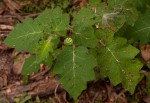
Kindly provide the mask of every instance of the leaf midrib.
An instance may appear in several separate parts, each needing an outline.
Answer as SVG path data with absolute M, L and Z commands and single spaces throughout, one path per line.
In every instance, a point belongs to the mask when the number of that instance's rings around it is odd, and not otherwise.
M 42 33 L 42 31 L 38 32 L 28 33 L 27 35 L 23 35 L 18 37 L 12 38 L 10 39 L 15 39 L 24 38 L 30 35 L 33 35 Z

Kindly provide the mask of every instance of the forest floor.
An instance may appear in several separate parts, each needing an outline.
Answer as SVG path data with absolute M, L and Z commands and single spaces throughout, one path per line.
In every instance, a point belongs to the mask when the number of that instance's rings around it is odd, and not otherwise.
M 41 64 L 40 67 L 39 72 L 30 76 L 29 79 L 30 82 L 27 84 L 23 84 L 22 82 L 21 69 L 25 59 L 30 55 L 24 51 L 18 53 L 12 48 L 7 47 L 7 45 L 3 44 L 3 40 L 7 37 L 10 31 L 14 28 L 16 24 L 22 22 L 26 16 L 33 18 L 34 18 L 39 14 L 37 13 L 29 13 L 21 12 L 20 9 L 21 8 L 20 4 L 18 4 L 14 2 L 8 2 L 11 0 L 4 0 L 4 3 L 0 1 L 0 103 L 15 103 L 13 102 L 20 103 L 74 103 L 74 101 L 70 98 L 68 94 L 64 89 L 62 85 L 57 82 L 57 77 L 49 77 L 48 74 L 50 72 L 50 68 L 46 67 Z M 145 91 L 147 91 L 146 86 L 146 79 L 144 78 L 138 85 L 136 88 L 135 93 L 132 95 L 124 89 L 120 86 L 122 85 L 113 86 L 107 79 L 105 80 L 92 81 L 87 84 L 87 89 L 83 91 L 79 98 L 78 99 L 77 103 L 150 103 L 150 96 L 146 95 Z M 150 51 L 150 46 L 148 45 L 143 45 L 145 46 L 141 46 L 141 54 L 142 56 L 145 61 L 150 59 L 149 55 Z M 147 70 L 146 66 L 143 70 L 143 71 L 145 75 L 147 74 L 146 70 Z

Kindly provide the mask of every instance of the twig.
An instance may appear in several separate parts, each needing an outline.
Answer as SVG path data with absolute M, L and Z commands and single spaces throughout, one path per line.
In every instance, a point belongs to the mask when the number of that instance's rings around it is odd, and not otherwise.
M 96 93 L 93 99 L 92 98 L 92 103 L 95 103 L 95 101 L 97 97 L 99 94 L 100 93 Z
M 0 25 L 0 29 L 5 30 L 5 29 L 10 30 L 11 30 L 15 27 L 8 25 Z
M 57 90 L 60 84 L 57 84 L 55 88 L 54 94 L 56 99 L 57 99 L 59 103 L 61 103 L 61 102 L 57 95 Z

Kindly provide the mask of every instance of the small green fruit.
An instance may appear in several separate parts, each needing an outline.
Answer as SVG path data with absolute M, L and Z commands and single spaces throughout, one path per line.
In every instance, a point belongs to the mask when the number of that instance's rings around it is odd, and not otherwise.
M 68 37 L 69 38 L 65 38 L 64 43 L 66 45 L 72 45 L 73 43 L 73 42 L 72 38 Z

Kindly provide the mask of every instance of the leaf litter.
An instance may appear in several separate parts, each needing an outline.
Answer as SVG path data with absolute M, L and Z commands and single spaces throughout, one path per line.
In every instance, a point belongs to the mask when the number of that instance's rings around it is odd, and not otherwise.
M 58 83 L 56 79 L 58 77 L 51 77 L 51 79 L 48 75 L 49 70 L 50 72 L 50 68 L 41 65 L 40 70 L 37 74 L 34 74 L 30 76 L 30 83 L 26 85 L 22 84 L 21 77 L 20 73 L 24 59 L 29 55 L 24 52 L 16 53 L 14 53 L 14 50 L 9 48 L 5 45 L 1 43 L 0 46 L 0 71 L 1 69 L 0 76 L 0 97 L 1 95 L 0 101 L 2 100 L 6 103 L 10 103 L 14 101 L 14 98 L 21 97 L 21 96 L 25 91 L 28 95 L 32 95 L 35 101 L 36 96 L 40 96 L 40 100 L 48 100 L 53 102 L 54 103 L 73 103 L 72 99 L 70 99 L 68 93 L 63 89 L 62 85 Z M 143 79 L 138 85 L 136 88 L 136 90 L 135 94 L 131 97 L 130 98 L 131 95 L 119 85 L 118 85 L 114 87 L 108 80 L 102 81 L 102 80 L 94 82 L 93 81 L 88 83 L 88 86 L 86 90 L 84 90 L 78 100 L 78 103 L 101 103 L 99 102 L 106 103 L 113 103 L 117 102 L 122 103 L 128 103 L 129 101 L 128 97 L 129 98 L 134 101 L 131 102 L 142 102 L 149 103 L 150 97 L 148 96 L 143 92 L 141 91 L 146 90 L 145 84 L 147 80 Z M 11 15 L 11 13 L 9 13 L 8 9 L 2 8 L 0 11 L 0 18 L 2 18 L 0 22 L 3 21 L 0 25 L 0 37 L 2 37 L 2 41 L 4 37 L 8 35 L 9 32 L 13 29 L 13 25 L 15 25 L 16 21 L 19 21 L 15 15 Z M 150 59 L 149 54 L 149 44 L 145 45 L 140 46 L 141 54 L 141 56 L 145 62 L 149 62 Z M 10 22 L 9 22 L 5 20 L 10 20 Z M 16 61 L 14 60 L 17 59 Z

